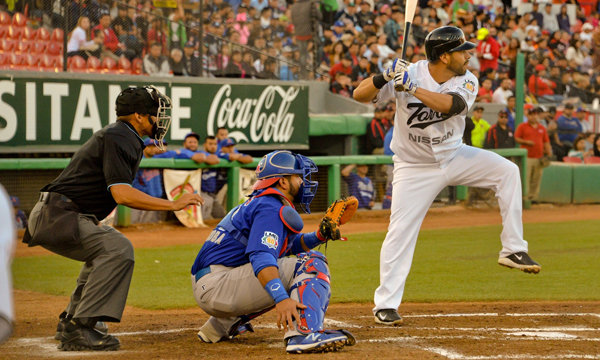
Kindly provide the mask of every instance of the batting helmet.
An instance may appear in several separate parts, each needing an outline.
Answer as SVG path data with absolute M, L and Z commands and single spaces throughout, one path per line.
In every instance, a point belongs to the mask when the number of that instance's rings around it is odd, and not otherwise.
M 302 177 L 303 182 L 294 201 L 300 204 L 306 213 L 310 213 L 309 206 L 317 191 L 318 181 L 311 181 L 311 173 L 319 171 L 317 167 L 313 161 L 307 157 L 284 150 L 276 150 L 264 156 L 259 163 L 256 169 L 256 174 L 258 181 L 254 184 L 253 189 L 258 190 L 267 188 L 275 184 L 281 178 L 286 175 L 292 175 L 297 174 Z
M 425 47 L 427 59 L 431 62 L 434 62 L 438 60 L 442 54 L 450 52 L 469 50 L 475 48 L 476 44 L 466 41 L 463 31 L 457 27 L 449 26 L 445 26 L 434 30 L 427 35 L 425 41 Z

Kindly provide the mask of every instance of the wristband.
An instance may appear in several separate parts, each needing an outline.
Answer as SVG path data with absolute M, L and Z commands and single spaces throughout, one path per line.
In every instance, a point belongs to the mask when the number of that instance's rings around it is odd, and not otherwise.
M 373 77 L 373 85 L 378 89 L 380 89 L 387 84 L 387 82 L 384 77 L 383 74 L 379 74 L 374 76 Z
M 274 300 L 276 304 L 282 301 L 289 298 L 287 291 L 286 291 L 282 282 L 280 278 L 276 278 L 266 283 L 265 289 Z

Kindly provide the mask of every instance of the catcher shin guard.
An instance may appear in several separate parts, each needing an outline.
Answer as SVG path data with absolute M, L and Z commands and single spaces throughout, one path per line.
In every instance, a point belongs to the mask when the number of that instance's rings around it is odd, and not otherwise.
M 326 258 L 321 253 L 314 251 L 310 251 L 307 253 L 299 254 L 298 257 L 304 258 L 296 272 L 296 279 L 300 280 L 294 284 L 291 289 L 291 298 L 307 306 L 307 309 L 298 309 L 301 319 L 300 324 L 297 324 L 297 330 L 304 335 L 323 330 L 323 323 L 325 314 L 327 310 L 331 294 L 330 287 L 330 274 Z

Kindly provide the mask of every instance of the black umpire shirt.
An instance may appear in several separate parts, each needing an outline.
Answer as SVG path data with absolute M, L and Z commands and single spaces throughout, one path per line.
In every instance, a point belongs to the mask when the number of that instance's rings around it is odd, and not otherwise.
M 109 190 L 110 186 L 118 184 L 132 185 L 142 158 L 144 146 L 143 141 L 131 124 L 120 120 L 107 126 L 93 134 L 91 138 L 74 154 L 69 164 L 56 179 L 41 189 L 42 192 L 54 192 L 59 193 L 69 198 L 81 209 L 81 213 L 94 215 L 100 221 L 110 214 L 117 205 Z

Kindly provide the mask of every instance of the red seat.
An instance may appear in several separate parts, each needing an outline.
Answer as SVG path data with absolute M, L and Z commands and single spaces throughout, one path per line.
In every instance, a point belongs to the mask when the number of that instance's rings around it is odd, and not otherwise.
M 8 30 L 9 26 L 7 25 L 0 24 L 0 38 L 5 38 L 8 34 Z
M 63 41 L 64 32 L 62 29 L 56 28 L 52 31 L 51 38 L 52 42 L 53 41 L 62 43 Z
M 126 58 L 125 57 L 121 57 L 118 62 L 118 69 L 121 74 L 131 74 L 132 70 L 131 68 L 132 68 L 131 62 Z
M 1 52 L 6 53 L 10 53 L 14 51 L 15 45 L 17 42 L 16 40 L 8 39 L 2 39 L 0 42 L 0 48 Z
M 25 27 L 22 35 L 22 39 L 25 39 L 29 41 L 32 41 L 36 39 L 37 31 L 32 29 L 29 27 Z
M 568 163 L 578 164 L 582 164 L 582 162 L 581 158 L 577 157 L 570 157 L 566 156 L 568 157 L 563 157 L 563 162 Z
M 46 52 L 47 54 L 56 56 L 57 55 L 61 55 L 62 53 L 62 44 L 57 42 L 51 42 L 47 44 L 46 48 Z
M 598 156 L 592 156 L 584 158 L 584 163 L 587 164 L 600 164 L 600 157 Z
M 22 35 L 24 32 L 25 27 L 18 27 L 14 25 L 10 25 L 7 31 L 7 37 L 15 40 L 20 39 Z
M 7 54 L 1 53 L 0 54 L 0 69 L 4 70 L 8 68 L 9 66 L 8 61 L 9 59 Z
M 69 70 L 73 72 L 87 72 L 87 64 L 85 59 L 79 56 L 73 56 L 71 59 L 70 63 L 68 66 Z
M 102 70 L 102 64 L 100 60 L 96 57 L 92 56 L 90 56 L 87 61 L 87 68 L 89 72 L 94 73 L 100 73 Z
M 47 54 L 43 54 L 40 59 L 40 61 L 39 65 L 42 70 L 47 71 L 54 71 L 55 69 L 56 63 L 55 58 Z
M 32 44 L 31 42 L 17 41 L 14 50 L 15 52 L 23 54 L 28 53 Z
M 105 57 L 102 61 L 102 72 L 105 73 L 114 73 L 112 74 L 118 73 L 117 66 L 117 62 L 113 59 L 109 57 Z
M 133 59 L 132 66 L 132 73 L 136 75 L 142 75 L 143 73 L 143 64 L 142 59 L 136 58 L 137 59 Z
M 49 41 L 50 39 L 51 34 L 50 33 L 46 28 L 42 27 L 41 27 L 37 29 L 36 39 L 39 41 Z
M 26 65 L 26 69 L 32 71 L 39 71 L 40 69 L 39 65 L 40 63 L 40 57 L 39 55 L 27 54 L 24 59 L 24 64 Z
M 27 23 L 27 18 L 21 13 L 18 12 L 14 14 L 12 18 L 12 25 L 16 26 L 17 27 L 25 27 Z
M 46 43 L 44 42 L 34 42 L 30 47 L 30 51 L 35 54 L 44 54 L 46 47 Z
M 12 53 L 10 56 L 10 69 L 13 70 L 24 70 L 26 66 L 25 67 L 24 60 L 24 56 L 21 54 Z
M 3 25 L 9 25 L 11 22 L 11 15 L 6 12 L 2 11 L 1 13 L 0 11 L 0 24 Z

